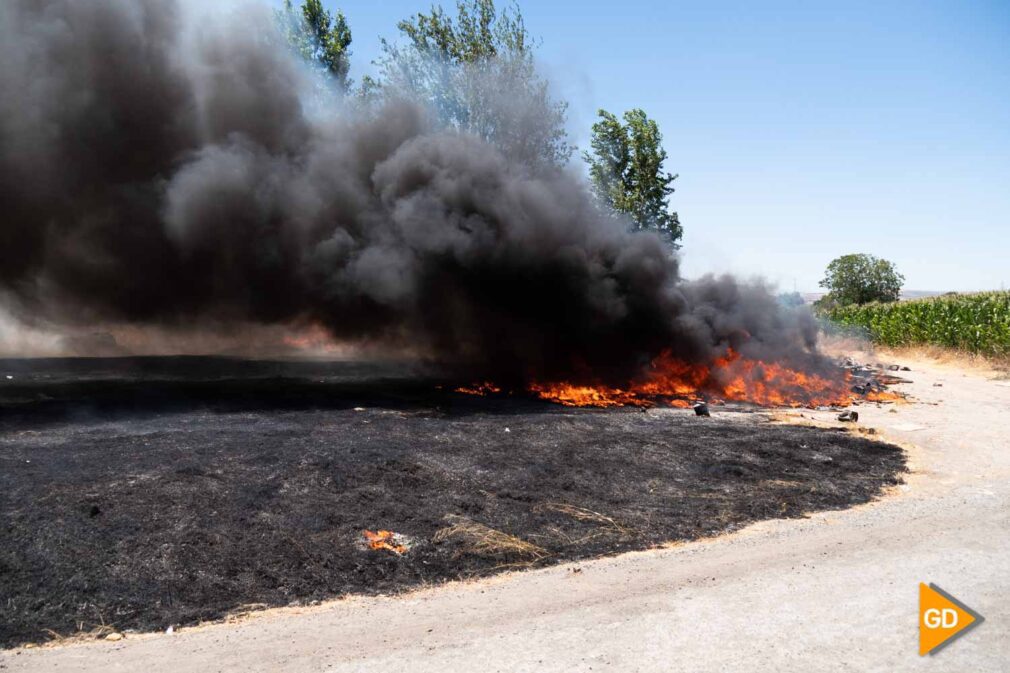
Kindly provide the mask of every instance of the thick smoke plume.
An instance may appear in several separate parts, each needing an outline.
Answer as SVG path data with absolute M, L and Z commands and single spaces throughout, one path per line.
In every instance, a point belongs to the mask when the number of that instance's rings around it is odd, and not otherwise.
M 532 173 L 480 140 L 440 127 L 418 104 L 394 99 L 369 112 L 315 110 L 309 98 L 316 89 L 273 32 L 269 9 L 246 6 L 221 20 L 193 20 L 191 8 L 166 0 L 6 0 L 0 11 L 0 265 L 0 287 L 11 310 L 23 318 L 60 324 L 117 323 L 176 325 L 208 323 L 321 324 L 339 339 L 387 344 L 480 373 L 519 380 L 627 376 L 666 348 L 684 359 L 707 360 L 732 345 L 748 355 L 775 359 L 806 357 L 813 345 L 812 327 L 782 312 L 764 289 L 724 278 L 684 283 L 668 250 L 652 234 L 632 234 L 597 211 L 578 177 L 563 173 Z

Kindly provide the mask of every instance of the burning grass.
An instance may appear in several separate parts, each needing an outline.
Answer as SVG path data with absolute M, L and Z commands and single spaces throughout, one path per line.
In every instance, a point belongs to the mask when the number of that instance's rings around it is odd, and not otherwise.
M 402 535 L 386 530 L 380 530 L 375 532 L 368 530 L 363 530 L 362 534 L 367 544 L 368 548 L 374 551 L 383 550 L 401 555 L 407 552 L 409 548 Z
M 439 392 L 430 383 L 368 383 L 357 364 L 341 372 L 330 363 L 329 384 L 316 372 L 297 370 L 305 379 L 222 379 L 243 363 L 221 362 L 211 382 L 160 382 L 145 373 L 131 379 L 102 365 L 99 382 L 78 362 L 73 372 L 17 373 L 18 412 L 0 416 L 0 596 L 0 644 L 39 641 L 100 626 L 98 614 L 118 630 L 153 630 L 223 618 L 247 603 L 280 606 L 356 593 L 382 593 L 509 568 L 539 566 L 717 534 L 763 518 L 792 516 L 866 502 L 899 480 L 905 461 L 901 449 L 847 433 L 769 424 L 759 414 L 715 413 L 711 419 L 671 409 L 650 411 L 570 409 L 525 397 L 482 397 Z
M 542 399 L 566 406 L 604 408 L 626 406 L 646 407 L 665 406 L 685 409 L 698 400 L 719 403 L 727 401 L 741 402 L 767 407 L 789 407 L 848 406 L 857 400 L 878 401 L 894 401 L 902 399 L 902 395 L 874 386 L 867 386 L 864 391 L 847 368 L 827 366 L 815 373 L 792 368 L 784 364 L 743 358 L 736 350 L 728 349 L 726 355 L 716 359 L 710 364 L 693 364 L 676 359 L 667 351 L 654 360 L 641 376 L 624 387 L 566 382 L 532 383 L 526 391 Z M 456 388 L 456 392 L 482 396 L 501 393 L 501 388 L 489 382 Z

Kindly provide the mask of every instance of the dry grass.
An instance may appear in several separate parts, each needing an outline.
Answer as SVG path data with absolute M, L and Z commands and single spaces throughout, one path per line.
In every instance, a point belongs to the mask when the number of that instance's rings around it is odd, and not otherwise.
M 459 545 L 456 553 L 470 554 L 486 557 L 506 559 L 520 559 L 527 566 L 547 557 L 549 553 L 542 547 L 512 535 L 460 516 L 451 516 L 446 518 L 451 524 L 437 531 L 432 539 L 435 543 L 451 541 Z
M 781 489 L 792 489 L 803 486 L 802 482 L 793 480 L 773 479 L 768 479 L 760 482 L 761 486 L 766 488 Z
M 820 349 L 831 356 L 847 355 L 860 362 L 900 362 L 904 360 L 925 360 L 939 364 L 991 374 L 995 373 L 1003 378 L 1010 378 L 1010 357 L 998 358 L 942 346 L 932 345 L 921 345 L 898 347 L 875 346 L 868 340 L 854 337 L 825 334 L 820 337 Z
M 43 629 L 50 639 L 43 646 L 60 646 L 104 639 L 110 635 L 119 632 L 114 626 L 107 624 L 102 620 L 100 624 L 88 627 L 82 622 L 78 622 L 76 632 L 68 634 L 62 634 L 52 629 Z M 25 644 L 25 647 L 37 647 L 35 643 Z
M 611 517 L 598 512 L 566 503 L 556 502 L 549 502 L 537 506 L 534 511 L 552 511 L 563 514 L 579 521 L 595 523 L 623 536 L 630 536 L 634 534 L 633 530 L 619 523 Z
M 955 349 L 929 345 L 895 348 L 877 348 L 876 355 L 880 358 L 899 360 L 904 359 L 913 360 L 918 359 L 930 361 L 935 363 L 974 371 L 982 373 L 997 374 L 1002 378 L 1010 378 L 1010 358 L 996 358 Z
M 247 603 L 239 606 L 224 616 L 222 620 L 213 620 L 213 622 L 222 621 L 226 623 L 243 620 L 255 613 L 267 610 L 270 606 L 264 603 Z
M 875 438 L 878 433 L 876 428 L 853 423 L 847 423 L 841 424 L 834 420 L 821 420 L 793 411 L 772 411 L 766 415 L 770 423 L 803 427 L 810 427 L 846 433 L 857 436 Z

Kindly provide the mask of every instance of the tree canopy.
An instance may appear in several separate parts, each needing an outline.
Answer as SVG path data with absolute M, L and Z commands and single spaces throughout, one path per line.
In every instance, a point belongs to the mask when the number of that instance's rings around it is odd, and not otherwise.
M 514 6 L 499 13 L 491 0 L 471 0 L 458 2 L 456 20 L 446 14 L 441 6 L 434 6 L 428 14 L 418 13 L 415 17 L 398 22 L 397 27 L 419 51 L 436 55 L 456 64 L 476 62 L 501 55 L 505 57 L 526 56 L 530 53 L 530 39 L 519 10 Z
M 399 22 L 397 27 L 408 42 L 404 46 L 382 41 L 383 56 L 380 60 L 381 80 L 378 84 L 391 86 L 393 90 L 404 90 L 429 103 L 443 121 L 454 128 L 477 135 L 500 148 L 509 158 L 537 168 L 563 166 L 574 151 L 568 143 L 565 127 L 567 104 L 551 97 L 547 81 L 537 74 L 533 60 L 534 41 L 527 30 L 519 7 L 512 5 L 499 10 L 492 0 L 458 0 L 455 17 L 448 15 L 440 5 Z
M 643 110 L 635 109 L 625 112 L 623 124 L 614 114 L 601 109 L 598 113 L 600 120 L 592 126 L 591 152 L 584 152 L 584 159 L 589 165 L 590 180 L 596 197 L 608 210 L 629 215 L 637 228 L 653 230 L 663 234 L 676 249 L 683 233 L 677 213 L 669 210 L 669 197 L 674 191 L 672 184 L 678 175 L 666 173 L 662 167 L 668 155 L 662 146 L 662 136 L 655 121 L 649 119 Z
M 351 32 L 343 13 L 338 10 L 334 15 L 324 8 L 321 0 L 304 0 L 296 10 L 291 0 L 285 0 L 283 8 L 277 12 L 280 24 L 288 41 L 308 63 L 312 63 L 329 75 L 333 77 L 342 88 L 347 89 L 350 84 L 348 77 L 350 52 L 348 48 L 352 40 Z
M 565 130 L 567 103 L 551 98 L 548 82 L 537 73 L 533 56 L 536 43 L 527 29 L 517 4 L 496 7 L 494 0 L 457 0 L 453 16 L 437 4 L 396 24 L 406 42 L 397 44 L 383 40 L 378 79 L 364 77 L 359 93 L 366 102 L 384 94 L 404 94 L 428 104 L 442 122 L 452 128 L 474 134 L 496 146 L 510 159 L 536 170 L 564 167 L 574 152 Z M 591 152 L 585 152 L 593 191 L 606 210 L 628 216 L 636 228 L 652 230 L 661 234 L 677 249 L 683 233 L 678 214 L 669 208 L 675 175 L 663 170 L 667 155 L 658 126 L 642 109 L 631 109 L 620 119 L 603 109 L 592 129 Z M 303 0 L 297 7 L 287 0 L 278 15 L 289 42 L 308 61 L 334 77 L 346 91 L 350 85 L 348 78 L 351 32 L 343 13 L 326 11 L 320 0 Z
M 821 305 L 839 305 L 862 304 L 874 301 L 890 302 L 899 300 L 904 276 L 898 273 L 893 263 L 869 254 L 848 254 L 835 259 L 828 265 L 824 277 L 818 284 L 828 290 L 828 294 L 819 301 Z

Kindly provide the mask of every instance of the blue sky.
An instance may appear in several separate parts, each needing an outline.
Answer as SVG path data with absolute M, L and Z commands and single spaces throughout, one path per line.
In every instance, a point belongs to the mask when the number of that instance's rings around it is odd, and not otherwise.
M 542 39 L 539 62 L 560 96 L 570 101 L 569 129 L 575 143 L 585 148 L 597 107 L 617 112 L 639 106 L 659 122 L 669 156 L 667 169 L 680 174 L 672 203 L 685 227 L 683 257 L 686 276 L 709 272 L 764 276 L 786 290 L 815 291 L 828 261 L 844 253 L 867 252 L 893 260 L 906 277 L 907 290 L 974 290 L 1010 286 L 1010 2 L 650 2 L 631 0 L 617 3 L 586 0 L 578 2 L 519 2 L 529 30 Z M 328 0 L 327 5 L 344 10 L 353 31 L 352 77 L 360 79 L 379 52 L 379 38 L 397 39 L 396 21 L 431 6 L 425 1 Z

